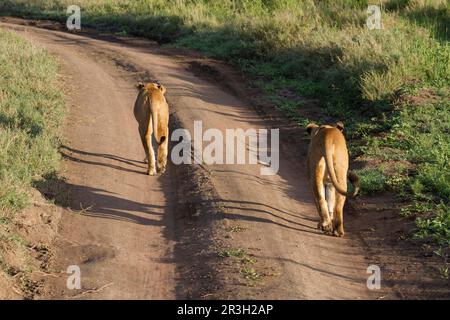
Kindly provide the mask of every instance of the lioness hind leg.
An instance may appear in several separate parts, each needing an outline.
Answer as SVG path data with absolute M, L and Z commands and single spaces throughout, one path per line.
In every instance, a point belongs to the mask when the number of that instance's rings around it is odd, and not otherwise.
M 145 137 L 146 135 L 147 128 L 143 127 L 140 124 L 138 130 L 145 153 L 146 158 L 144 159 L 148 159 L 148 148 Z
M 345 232 L 344 233 L 343 218 L 343 210 L 346 198 L 345 196 L 340 194 L 336 192 L 336 202 L 334 208 L 334 212 L 333 231 L 333 235 L 340 237 L 344 236 Z
M 151 135 L 147 135 L 149 136 L 146 136 L 146 139 L 149 151 L 148 158 L 148 165 L 147 174 L 150 175 L 154 175 L 156 174 L 155 161 L 155 156 L 154 151 L 152 145 L 151 139 Z
M 334 217 L 335 199 L 335 192 L 336 192 L 334 187 L 331 183 L 327 183 L 325 188 L 325 192 L 328 209 L 329 214 L 332 221 L 333 221 Z
M 321 220 L 318 225 L 318 228 L 328 234 L 331 234 L 333 229 L 331 220 L 328 211 L 327 202 L 325 198 L 324 186 L 321 181 L 316 181 L 313 186 L 313 190 L 314 196 L 316 200 L 319 213 Z
M 168 130 L 166 130 L 166 132 L 164 136 L 164 141 L 159 145 L 158 150 L 158 155 L 157 168 L 160 173 L 164 173 L 166 169 L 167 162 L 168 148 Z
M 148 163 L 149 153 L 148 147 L 145 135 L 145 133 L 141 133 L 140 131 L 142 145 L 143 145 L 145 153 L 145 157 L 143 161 L 143 162 L 147 164 Z
M 146 131 L 145 139 L 146 151 L 148 150 L 147 154 L 148 162 L 148 167 L 147 174 L 150 175 L 154 175 L 156 174 L 155 161 L 155 155 L 152 144 L 152 129 L 150 124 L 147 133 Z M 150 120 L 151 122 L 151 117 Z

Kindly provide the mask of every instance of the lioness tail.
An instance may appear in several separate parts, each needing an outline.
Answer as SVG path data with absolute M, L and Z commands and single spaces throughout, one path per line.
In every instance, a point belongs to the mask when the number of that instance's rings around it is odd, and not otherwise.
M 358 193 L 360 189 L 360 182 L 359 178 L 353 171 L 349 171 L 347 177 L 348 175 L 348 178 L 352 184 L 354 188 L 353 192 L 349 195 L 352 197 L 356 196 Z
M 359 179 L 355 173 L 349 171 L 347 175 L 354 187 L 354 191 L 350 193 L 348 190 L 344 190 L 339 184 L 337 180 L 336 174 L 334 169 L 333 156 L 331 152 L 327 152 L 327 150 L 333 150 L 332 145 L 333 142 L 330 140 L 325 140 L 323 147 L 323 152 L 325 160 L 328 173 L 333 184 L 336 190 L 341 194 L 346 196 L 353 197 L 358 193 L 359 189 Z

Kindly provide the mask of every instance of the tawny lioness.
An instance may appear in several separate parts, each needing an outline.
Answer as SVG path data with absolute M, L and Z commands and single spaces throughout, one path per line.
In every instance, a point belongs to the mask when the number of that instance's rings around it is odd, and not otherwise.
M 319 126 L 313 123 L 307 126 L 307 131 L 311 137 L 307 159 L 307 172 L 315 203 L 320 216 L 320 221 L 317 227 L 328 234 L 339 236 L 344 236 L 343 213 L 343 208 L 347 196 L 355 196 L 359 189 L 359 180 L 355 173 L 348 171 L 349 163 L 349 157 L 347 148 L 345 138 L 342 132 L 344 127 L 343 122 L 338 122 L 336 126 L 326 125 Z M 351 194 L 347 190 L 347 176 L 354 186 L 354 190 Z
M 164 174 L 167 164 L 169 131 L 168 127 L 169 121 L 169 108 L 164 95 L 166 91 L 165 86 L 155 83 L 146 83 L 148 84 L 139 83 L 136 87 L 140 90 L 136 100 L 134 108 L 134 115 L 139 125 L 139 132 L 146 156 L 146 160 L 148 164 L 147 175 L 155 175 L 157 171 Z M 155 168 L 155 153 L 152 144 L 152 133 L 159 146 L 157 153 L 157 164 Z

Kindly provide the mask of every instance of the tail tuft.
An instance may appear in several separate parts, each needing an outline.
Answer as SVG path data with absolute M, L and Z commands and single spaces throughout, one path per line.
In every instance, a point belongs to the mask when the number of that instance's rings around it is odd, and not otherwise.
M 353 192 L 349 195 L 349 196 L 353 197 L 357 195 L 360 189 L 360 182 L 359 178 L 354 172 L 350 171 L 348 173 L 348 178 L 352 184 L 354 188 Z
M 159 143 L 160 144 L 164 143 L 165 139 L 166 141 L 166 136 L 161 136 Z

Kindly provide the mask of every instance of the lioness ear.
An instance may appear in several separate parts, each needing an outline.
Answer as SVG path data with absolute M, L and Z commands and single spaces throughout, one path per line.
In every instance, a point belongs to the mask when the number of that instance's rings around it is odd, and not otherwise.
M 309 133 L 307 134 L 311 134 L 313 129 L 318 127 L 318 125 L 314 123 L 311 123 L 307 125 L 306 130 Z
M 336 123 L 336 128 L 337 128 L 341 131 L 343 131 L 344 127 L 344 126 L 343 122 L 339 121 Z
M 140 90 L 144 88 L 145 85 L 141 82 L 140 82 L 136 84 L 135 87 Z
M 159 88 L 162 94 L 165 94 L 166 93 L 166 89 L 163 85 L 159 85 Z

